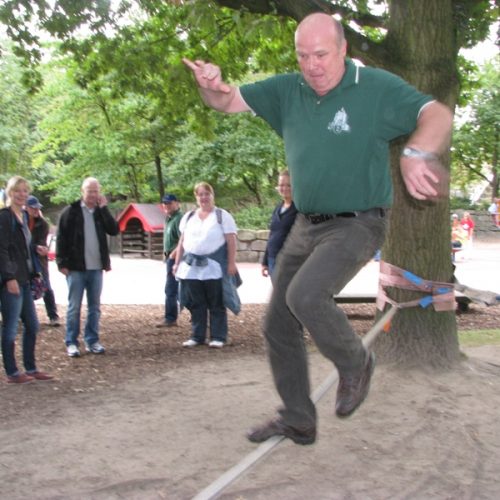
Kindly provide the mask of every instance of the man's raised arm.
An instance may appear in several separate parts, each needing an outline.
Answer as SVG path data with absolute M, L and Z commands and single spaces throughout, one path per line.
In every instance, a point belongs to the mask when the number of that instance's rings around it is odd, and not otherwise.
M 241 96 L 238 88 L 223 82 L 220 68 L 213 64 L 198 60 L 194 62 L 184 57 L 183 62 L 192 72 L 198 85 L 200 94 L 204 102 L 210 107 L 218 111 L 229 113 L 234 113 L 250 111 L 250 109 Z

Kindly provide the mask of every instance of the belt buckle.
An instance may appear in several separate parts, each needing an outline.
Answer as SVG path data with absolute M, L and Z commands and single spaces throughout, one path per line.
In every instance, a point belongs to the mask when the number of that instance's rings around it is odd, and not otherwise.
M 335 215 L 329 214 L 321 214 L 315 213 L 313 214 L 304 214 L 306 218 L 310 223 L 314 225 L 319 224 L 328 220 L 335 218 Z

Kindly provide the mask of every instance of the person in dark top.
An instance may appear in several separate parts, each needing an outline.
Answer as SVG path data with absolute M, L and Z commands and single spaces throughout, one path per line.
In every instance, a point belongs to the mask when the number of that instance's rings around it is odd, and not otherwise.
M 28 216 L 24 209 L 30 190 L 28 182 L 20 176 L 14 176 L 8 181 L 6 189 L 7 201 L 7 207 L 0 210 L 0 296 L 2 321 L 1 338 L 1 347 L 3 363 L 9 384 L 23 384 L 35 381 L 51 381 L 54 377 L 37 369 L 35 358 L 35 348 L 39 325 L 31 289 L 30 281 L 36 271 L 36 267 L 31 245 L 31 235 L 28 225 Z M 19 370 L 15 358 L 15 343 L 20 319 L 23 325 L 23 337 L 22 341 L 24 373 Z
M 107 235 L 116 236 L 119 232 L 119 227 L 108 208 L 106 196 L 102 195 L 99 181 L 91 176 L 83 181 L 81 199 L 67 206 L 61 214 L 58 226 L 56 253 L 56 259 L 59 271 L 66 276 L 68 287 L 68 303 L 65 340 L 68 357 L 80 357 L 78 338 L 80 331 L 80 313 L 84 291 L 87 298 L 87 314 L 84 332 L 85 351 L 94 354 L 101 354 L 106 351 L 99 340 L 100 301 L 103 281 L 103 270 L 110 271 L 111 265 Z
M 29 227 L 32 237 L 32 246 L 38 257 L 40 264 L 45 287 L 43 298 L 47 315 L 49 318 L 49 325 L 55 327 L 60 326 L 59 318 L 53 290 L 50 283 L 48 263 L 48 252 L 47 239 L 49 231 L 49 225 L 43 216 L 41 212 L 42 205 L 35 196 L 31 195 L 27 198 L 26 209 L 29 215 Z
M 162 204 L 166 217 L 164 224 L 164 233 L 163 246 L 166 265 L 165 299 L 164 320 L 156 327 L 172 327 L 177 326 L 178 310 L 178 298 L 179 286 L 173 272 L 173 267 L 175 263 L 176 251 L 180 236 L 179 226 L 183 213 L 180 209 L 180 202 L 174 194 L 165 194 L 162 199 Z
M 289 170 L 284 170 L 279 174 L 277 190 L 282 198 L 282 200 L 275 208 L 272 214 L 269 228 L 270 230 L 268 241 L 262 262 L 262 275 L 272 277 L 276 261 L 277 256 L 283 245 L 294 222 L 298 212 L 293 202 Z

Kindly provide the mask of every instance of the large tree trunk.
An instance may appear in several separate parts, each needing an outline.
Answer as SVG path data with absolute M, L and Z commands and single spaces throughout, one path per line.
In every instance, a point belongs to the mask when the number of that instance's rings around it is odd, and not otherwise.
M 400 75 L 421 90 L 433 95 L 453 109 L 458 95 L 458 80 L 456 76 L 456 52 L 451 1 L 417 0 L 393 0 L 390 5 L 390 18 L 386 43 L 392 59 L 385 64 L 386 68 Z M 409 196 L 402 181 L 399 166 L 399 153 L 403 140 L 393 146 L 392 163 L 395 192 L 395 200 L 390 219 L 390 230 L 383 249 L 383 260 L 432 281 L 451 281 L 453 273 L 450 255 L 450 224 L 448 198 L 437 203 L 419 202 Z M 459 353 L 454 312 L 435 312 L 432 307 L 402 309 L 393 320 L 389 334 L 380 336 L 375 346 L 380 359 L 406 365 L 420 365 L 425 364 L 438 367 L 450 366 L 459 359 Z M 400 290 L 391 290 L 390 296 L 400 303 L 423 295 Z M 449 159 L 445 158 L 446 168 L 449 168 Z

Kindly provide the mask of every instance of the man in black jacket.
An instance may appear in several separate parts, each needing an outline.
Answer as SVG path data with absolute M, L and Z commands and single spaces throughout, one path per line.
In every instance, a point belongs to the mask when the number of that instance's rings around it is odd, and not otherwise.
M 80 354 L 78 339 L 80 331 L 80 313 L 84 290 L 87 295 L 87 306 L 88 310 L 84 333 L 85 351 L 95 354 L 101 354 L 106 351 L 99 341 L 100 298 L 102 289 L 102 271 L 111 269 L 107 235 L 117 235 L 119 231 L 118 224 L 107 208 L 107 201 L 100 191 L 100 185 L 97 179 L 90 177 L 85 179 L 82 185 L 82 198 L 64 209 L 59 220 L 56 250 L 56 259 L 59 270 L 66 276 L 69 291 L 65 341 L 68 356 L 77 358 Z
M 48 252 L 47 239 L 49 232 L 49 225 L 41 213 L 42 205 L 35 196 L 31 195 L 27 198 L 26 209 L 29 215 L 29 221 L 28 223 L 32 238 L 31 244 L 38 257 L 40 263 L 45 286 L 46 288 L 43 294 L 43 298 L 47 315 L 49 318 L 49 325 L 55 327 L 60 326 L 58 313 L 53 290 L 50 283 L 48 260 Z

